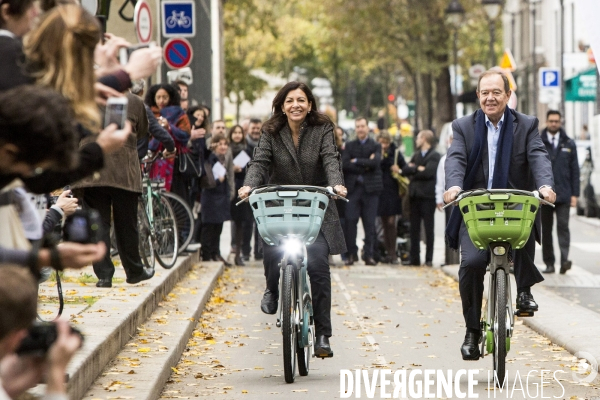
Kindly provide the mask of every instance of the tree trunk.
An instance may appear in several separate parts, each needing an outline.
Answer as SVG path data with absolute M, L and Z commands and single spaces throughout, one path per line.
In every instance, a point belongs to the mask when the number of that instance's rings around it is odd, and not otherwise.
M 426 104 L 425 103 L 426 109 L 424 125 L 425 129 L 433 129 L 433 112 L 434 108 L 433 101 L 433 79 L 431 73 L 427 73 L 422 75 L 423 79 L 423 90 L 425 98 Z
M 419 119 L 421 115 L 420 110 L 421 105 L 420 102 L 420 91 L 419 78 L 418 73 L 412 73 L 411 77 L 413 81 L 414 89 L 415 106 L 414 125 L 414 132 L 418 132 L 420 127 Z
M 435 80 L 436 92 L 436 112 L 433 119 L 433 125 L 437 137 L 439 137 L 442 128 L 444 124 L 453 120 L 453 99 L 451 90 L 449 69 L 447 67 L 443 67 L 441 72 Z
M 239 93 L 236 93 L 236 118 L 237 124 L 240 124 L 240 111 L 242 100 L 241 92 L 237 92 Z

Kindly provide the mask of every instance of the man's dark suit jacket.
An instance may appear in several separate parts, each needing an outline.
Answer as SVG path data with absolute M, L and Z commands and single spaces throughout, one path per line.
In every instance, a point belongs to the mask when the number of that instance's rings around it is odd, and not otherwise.
M 349 194 L 353 191 L 359 175 L 363 175 L 363 184 L 367 193 L 377 193 L 383 191 L 383 184 L 381 168 L 381 145 L 369 137 L 363 145 L 358 139 L 348 142 L 342 155 L 342 159 L 344 178 Z M 374 158 L 369 158 L 374 153 Z M 355 163 L 350 161 L 356 159 Z
M 513 117 L 513 145 L 509 173 L 508 188 L 518 189 L 531 191 L 538 190 L 541 186 L 548 185 L 554 188 L 554 183 L 551 162 L 538 130 L 538 118 L 523 114 L 511 109 L 509 117 Z M 474 113 L 456 120 L 452 123 L 453 137 L 453 142 L 448 151 L 445 165 L 446 189 L 454 186 L 463 187 L 468 157 L 473 147 L 475 135 L 475 116 L 479 113 Z M 489 172 L 488 151 L 487 145 L 483 150 L 483 159 L 472 188 L 487 188 Z M 539 234 L 539 226 L 536 222 L 537 231 Z M 537 219 L 539 223 L 539 214 Z
M 402 168 L 402 174 L 410 178 L 411 179 L 409 187 L 409 197 L 414 198 L 435 199 L 435 188 L 437 169 L 441 156 L 431 147 L 423 157 L 420 150 L 417 150 L 410 161 L 415 166 L 409 166 L 408 164 Z M 425 170 L 421 171 L 417 170 L 419 166 L 424 166 Z

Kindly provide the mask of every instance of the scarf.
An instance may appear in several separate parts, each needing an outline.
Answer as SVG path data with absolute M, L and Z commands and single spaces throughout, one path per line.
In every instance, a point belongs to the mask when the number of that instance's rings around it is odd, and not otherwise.
M 247 147 L 243 140 L 242 142 L 237 143 L 232 141 L 230 144 L 230 149 L 231 147 L 233 157 L 235 158 L 241 151 L 245 151 Z
M 507 188 L 512 150 L 513 140 L 513 128 L 512 115 L 507 105 L 504 114 L 504 118 L 497 144 L 497 151 L 494 170 L 494 175 L 492 178 L 492 189 Z M 485 123 L 485 115 L 480 108 L 475 115 L 475 138 L 474 143 L 468 158 L 463 186 L 462 190 L 468 190 L 473 189 L 474 181 L 483 160 L 483 153 L 487 148 L 488 144 L 487 141 L 488 129 Z M 451 249 L 458 250 L 459 246 L 459 232 L 462 221 L 462 215 L 458 207 L 453 207 L 445 232 L 446 242 Z
M 259 140 L 253 140 L 251 136 L 248 133 L 246 136 L 246 141 L 249 146 L 253 147 L 257 147 L 259 142 Z

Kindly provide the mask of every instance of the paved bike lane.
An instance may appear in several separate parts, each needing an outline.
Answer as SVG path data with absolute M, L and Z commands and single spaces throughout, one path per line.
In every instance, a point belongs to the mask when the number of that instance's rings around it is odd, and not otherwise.
M 501 394 L 487 379 L 492 366 L 492 356 L 476 362 L 461 361 L 459 349 L 464 333 L 460 303 L 456 282 L 438 270 L 419 268 L 378 266 L 372 267 L 332 268 L 333 295 L 332 312 L 334 335 L 330 340 L 336 356 L 330 360 L 311 359 L 309 377 L 296 377 L 296 383 L 286 384 L 283 379 L 281 333 L 275 325 L 275 318 L 260 312 L 259 305 L 264 283 L 262 266 L 227 269 L 183 355 L 162 393 L 162 398 L 285 399 L 292 398 L 339 399 L 341 370 L 349 370 L 356 384 L 356 370 L 360 370 L 362 398 L 382 398 L 379 375 L 371 397 L 367 391 L 375 374 L 387 368 L 392 372 L 385 377 L 391 381 L 385 392 L 393 396 L 395 372 L 400 380 L 406 374 L 407 398 L 418 398 L 419 388 L 424 399 L 423 375 L 433 369 L 433 385 L 428 389 L 434 398 L 471 398 L 537 398 L 590 399 L 600 395 L 600 378 L 596 377 L 591 383 L 585 382 L 591 376 L 577 373 L 585 366 L 569 353 L 523 325 L 518 320 L 507 360 L 507 386 Z M 436 378 L 439 369 L 446 377 L 448 373 L 460 383 L 450 388 L 450 395 Z M 469 396 L 468 369 L 478 383 L 473 385 L 473 396 Z M 411 371 L 416 379 L 414 384 L 409 383 Z M 354 391 L 349 398 L 358 398 L 354 384 Z M 540 370 L 545 370 L 543 383 Z

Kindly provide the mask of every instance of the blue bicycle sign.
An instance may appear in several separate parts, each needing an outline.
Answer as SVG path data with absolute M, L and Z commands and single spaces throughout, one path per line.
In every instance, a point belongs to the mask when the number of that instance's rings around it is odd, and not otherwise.
M 163 37 L 191 37 L 195 36 L 195 4 L 193 0 L 179 0 L 175 1 L 163 1 L 161 5 L 162 25 L 162 29 Z

